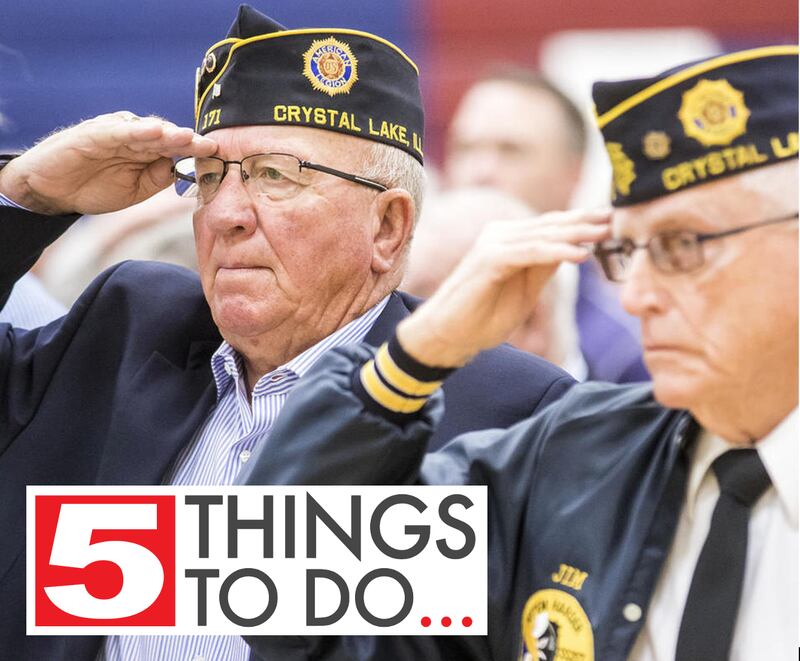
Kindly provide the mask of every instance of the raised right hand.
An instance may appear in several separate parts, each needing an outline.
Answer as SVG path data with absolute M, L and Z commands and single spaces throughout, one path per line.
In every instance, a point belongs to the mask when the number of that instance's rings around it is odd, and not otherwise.
M 548 213 L 535 218 L 498 222 L 487 225 L 467 254 L 434 294 L 410 316 L 398 324 L 397 337 L 406 352 L 424 364 L 441 367 L 457 367 L 463 365 L 479 352 L 501 343 L 530 315 L 546 282 L 555 272 L 561 262 L 581 263 L 591 256 L 590 244 L 607 239 L 610 235 L 610 210 L 590 211 L 574 210 Z
M 138 117 L 126 111 L 96 117 L 55 133 L 13 160 L 0 171 L 0 192 L 15 202 L 37 213 L 52 215 L 71 213 L 94 214 L 120 210 L 148 198 L 172 183 L 171 166 L 173 157 L 193 156 L 200 157 L 213 155 L 218 147 L 213 140 L 197 135 L 189 128 L 183 128 L 157 117 Z

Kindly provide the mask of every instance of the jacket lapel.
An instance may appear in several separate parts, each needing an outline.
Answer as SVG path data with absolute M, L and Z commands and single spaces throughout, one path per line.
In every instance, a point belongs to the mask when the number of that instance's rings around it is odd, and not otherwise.
M 121 388 L 125 388 L 115 399 L 116 403 L 109 427 L 108 438 L 98 470 L 96 484 L 158 484 L 184 445 L 190 441 L 214 405 L 216 392 L 209 359 L 221 340 L 218 336 L 212 340 L 203 340 L 192 343 L 184 362 L 155 351 L 142 367 Z M 398 323 L 409 314 L 421 301 L 401 292 L 393 292 L 385 308 L 366 336 L 365 341 L 376 346 L 389 339 Z
M 410 314 L 413 309 L 419 304 L 419 300 L 401 292 L 396 291 L 391 294 L 386 306 L 381 314 L 375 321 L 372 327 L 365 337 L 365 342 L 376 347 L 380 345 L 391 337 L 397 324 Z
M 210 357 L 220 341 L 200 341 L 192 343 L 184 365 L 176 364 L 160 352 L 154 352 L 147 361 L 125 385 L 125 391 L 115 398 L 116 403 L 109 428 L 108 438 L 97 474 L 97 484 L 158 484 L 182 447 L 190 441 L 208 414 L 215 401 L 215 387 L 210 365 Z

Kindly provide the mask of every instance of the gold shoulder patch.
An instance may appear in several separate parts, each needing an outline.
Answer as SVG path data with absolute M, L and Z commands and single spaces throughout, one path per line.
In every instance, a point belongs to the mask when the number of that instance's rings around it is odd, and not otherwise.
M 314 89 L 332 96 L 349 92 L 353 85 L 358 80 L 357 71 L 358 62 L 351 50 L 349 45 L 332 37 L 322 40 L 314 40 L 309 48 L 303 55 L 304 63 L 303 73 Z
M 635 167 L 633 162 L 623 151 L 621 143 L 613 142 L 606 142 L 605 146 L 609 155 L 612 167 L 613 180 L 612 184 L 612 199 L 616 199 L 618 193 L 626 196 L 630 194 L 630 187 L 636 178 Z
M 523 610 L 522 621 L 522 643 L 519 657 L 519 661 L 558 661 L 565 659 L 580 661 L 594 661 L 593 631 L 589 620 L 577 599 L 563 590 L 545 589 L 536 592 L 528 599 Z
M 726 79 L 712 80 L 702 79 L 692 88 L 684 92 L 680 109 L 678 115 L 687 136 L 695 139 L 705 146 L 729 145 L 733 140 L 746 132 L 746 127 L 750 112 L 745 104 L 743 92 L 734 89 Z

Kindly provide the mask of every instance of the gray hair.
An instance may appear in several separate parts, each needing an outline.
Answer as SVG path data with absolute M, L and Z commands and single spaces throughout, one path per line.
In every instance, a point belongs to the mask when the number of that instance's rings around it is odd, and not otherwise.
M 798 184 L 797 173 L 798 163 L 797 159 L 789 159 L 743 172 L 737 178 L 741 189 L 755 193 L 778 204 L 782 207 L 790 208 L 795 205 L 798 195 Z
M 406 190 L 411 196 L 415 206 L 415 222 L 421 212 L 424 195 L 425 183 L 425 175 L 423 167 L 413 156 L 398 148 L 387 144 L 372 141 L 365 151 L 363 164 L 360 173 L 363 177 L 374 180 L 390 188 L 398 188 Z

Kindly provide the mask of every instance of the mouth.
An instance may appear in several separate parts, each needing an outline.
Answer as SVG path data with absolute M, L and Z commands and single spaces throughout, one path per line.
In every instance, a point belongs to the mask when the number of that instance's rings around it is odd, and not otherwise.
M 645 343 L 643 346 L 643 352 L 644 356 L 647 360 L 651 360 L 663 358 L 668 359 L 676 358 L 680 356 L 682 360 L 692 356 L 696 356 L 699 352 L 695 349 L 690 347 L 673 344 L 667 344 Z
M 675 351 L 680 350 L 680 346 L 664 344 L 649 343 L 645 343 L 643 346 L 643 350 L 648 352 L 657 351 Z
M 232 263 L 230 264 L 224 264 L 218 266 L 218 271 L 238 271 L 261 270 L 269 268 L 269 267 L 258 265 L 253 265 L 241 263 Z

